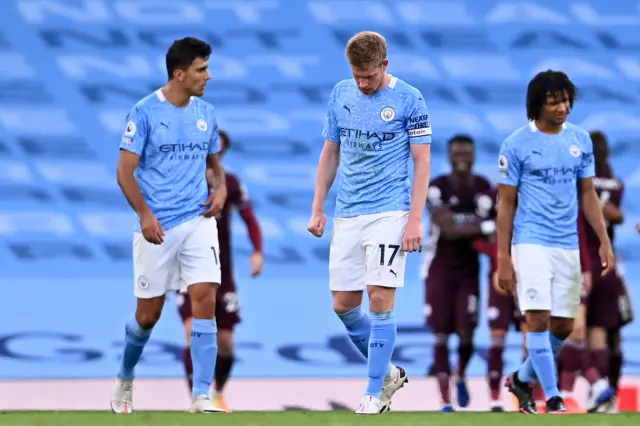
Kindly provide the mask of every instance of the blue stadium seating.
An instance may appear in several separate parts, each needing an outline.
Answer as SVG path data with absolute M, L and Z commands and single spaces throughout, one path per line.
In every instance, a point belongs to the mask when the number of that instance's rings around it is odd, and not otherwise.
M 0 311 L 0 377 L 110 377 L 116 369 L 125 319 L 132 308 L 131 232 L 135 218 L 117 188 L 114 173 L 125 113 L 137 100 L 165 83 L 164 54 L 171 40 L 188 35 L 204 38 L 215 46 L 211 62 L 213 78 L 205 97 L 218 107 L 221 127 L 231 132 L 235 145 L 224 161 L 248 186 L 263 226 L 267 259 L 265 276 L 252 281 L 247 270 L 250 245 L 241 222 L 235 223 L 234 251 L 244 316 L 238 335 L 239 377 L 359 376 L 364 364 L 343 337 L 341 326 L 331 311 L 327 269 L 329 236 L 316 240 L 305 232 L 312 197 L 314 174 L 322 139 L 320 133 L 327 100 L 333 83 L 350 75 L 343 53 L 346 39 L 361 29 L 379 30 L 389 38 L 391 72 L 421 88 L 430 108 L 434 133 L 434 174 L 448 170 L 444 141 L 454 133 L 466 132 L 478 139 L 477 170 L 494 178 L 497 147 L 504 136 L 524 122 L 524 93 L 529 78 L 539 69 L 556 68 L 568 72 L 582 90 L 571 121 L 590 129 L 601 128 L 611 136 L 615 171 L 626 181 L 626 222 L 618 234 L 617 245 L 636 304 L 640 310 L 638 236 L 633 229 L 640 212 L 638 205 L 640 106 L 639 14 L 635 0 L 506 2 L 497 0 L 439 1 L 260 0 L 252 1 L 5 0 L 0 20 L 0 280 L 5 306 Z M 424 374 L 431 361 L 431 335 L 423 328 L 421 283 L 418 276 L 420 257 L 414 254 L 398 305 L 400 336 L 396 359 L 417 375 Z M 170 303 L 138 371 L 139 376 L 180 376 L 178 353 L 184 334 Z M 627 328 L 627 374 L 640 374 L 640 362 L 635 345 L 640 343 L 638 323 Z M 484 324 L 476 333 L 480 350 L 470 366 L 470 375 L 484 376 L 488 330 Z M 520 362 L 519 335 L 509 337 L 507 369 Z

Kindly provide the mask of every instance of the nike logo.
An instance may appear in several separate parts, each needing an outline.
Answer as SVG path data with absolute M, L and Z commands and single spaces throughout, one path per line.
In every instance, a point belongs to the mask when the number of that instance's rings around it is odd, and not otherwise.
M 397 274 L 394 270 L 390 269 L 389 272 L 392 273 L 396 278 L 397 276 Z
M 346 105 L 345 105 L 343 105 L 343 108 L 349 112 L 350 115 L 351 113 L 350 107 L 349 109 Z

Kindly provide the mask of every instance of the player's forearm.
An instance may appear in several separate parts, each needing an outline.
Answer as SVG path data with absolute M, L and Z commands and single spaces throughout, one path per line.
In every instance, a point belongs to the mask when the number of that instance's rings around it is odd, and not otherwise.
M 513 221 L 515 208 L 515 204 L 500 199 L 498 204 L 497 223 L 497 233 L 496 237 L 498 248 L 498 257 L 502 258 L 510 256 L 512 238 L 513 228 Z
M 595 190 L 588 190 L 583 192 L 582 197 L 582 210 L 589 224 L 593 229 L 602 244 L 611 244 L 608 236 L 600 202 L 596 193 Z
M 324 149 L 320 157 L 317 173 L 312 211 L 317 212 L 324 212 L 324 204 L 329 191 L 335 179 L 339 163 L 339 156 L 336 152 L 325 150 Z
M 427 202 L 427 195 L 430 178 L 430 158 L 428 155 L 423 158 L 414 158 L 414 177 L 412 189 L 412 201 L 409 219 L 421 219 Z
M 624 223 L 624 217 L 620 209 L 614 205 L 609 203 L 604 205 L 602 209 L 604 219 L 611 224 L 618 225 Z
M 117 175 L 117 181 L 125 197 L 133 209 L 138 215 L 140 217 L 150 212 L 150 210 L 142 195 L 140 188 L 134 176 L 133 170 L 125 170 L 118 166 Z
M 478 237 L 484 234 L 482 230 L 481 223 L 467 223 L 465 224 L 451 224 L 440 228 L 442 235 L 445 239 L 453 240 L 466 239 Z M 495 231 L 495 227 L 493 230 Z

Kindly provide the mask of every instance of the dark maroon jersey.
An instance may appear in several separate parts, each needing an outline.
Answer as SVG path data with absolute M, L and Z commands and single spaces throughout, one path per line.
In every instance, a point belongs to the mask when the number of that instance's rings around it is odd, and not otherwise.
M 216 216 L 218 233 L 221 268 L 221 278 L 223 283 L 233 279 L 233 267 L 231 243 L 231 223 L 232 215 L 234 210 L 240 210 L 250 205 L 250 200 L 246 188 L 235 175 L 226 171 L 226 184 L 228 195 L 222 211 Z
M 622 200 L 624 187 L 623 182 L 617 178 L 607 178 L 595 177 L 593 180 L 596 191 L 602 203 L 610 203 L 619 208 L 620 208 Z M 592 259 L 599 259 L 598 251 L 600 246 L 600 242 L 595 232 L 588 222 L 585 216 L 584 221 L 589 254 Z M 614 226 L 607 222 L 607 232 L 613 244 L 614 236 Z
M 436 177 L 430 184 L 427 200 L 429 210 L 433 215 L 440 209 L 446 208 L 452 212 L 454 222 L 461 223 L 476 221 L 480 219 L 488 219 L 493 216 L 494 202 L 488 194 L 491 189 L 491 184 L 483 177 L 474 174 L 470 183 L 463 186 L 455 186 L 449 174 Z M 430 232 L 428 250 L 433 250 L 431 266 L 440 265 L 448 270 L 465 271 L 476 275 L 479 270 L 479 257 L 472 245 L 473 238 L 456 240 L 448 240 L 441 235 L 438 227 L 432 222 Z

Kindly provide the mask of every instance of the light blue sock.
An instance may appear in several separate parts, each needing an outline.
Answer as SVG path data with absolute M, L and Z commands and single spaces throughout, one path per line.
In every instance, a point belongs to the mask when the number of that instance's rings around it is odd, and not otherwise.
M 536 375 L 533 364 L 530 357 L 528 357 L 518 371 L 518 377 L 522 382 L 529 383 L 536 379 Z M 557 358 L 558 354 L 564 342 L 564 341 L 556 336 L 552 333 L 549 333 L 549 338 L 552 352 L 555 360 Z
M 371 319 L 367 313 L 360 306 L 350 311 L 342 314 L 338 314 L 338 316 L 345 326 L 349 337 L 354 344 L 364 357 L 368 359 L 369 339 L 371 332 Z M 391 373 L 392 364 L 389 363 L 387 375 Z
M 382 313 L 372 313 L 371 333 L 369 339 L 368 374 L 368 384 L 365 394 L 379 398 L 388 371 L 394 348 L 397 331 L 395 319 L 393 312 L 384 312 Z
M 133 380 L 135 367 L 139 361 L 144 348 L 150 337 L 152 329 L 144 330 L 139 324 L 134 314 L 125 325 L 125 345 L 123 355 L 121 360 L 119 372 L 117 377 L 122 380 Z
M 203 395 L 208 395 L 213 379 L 217 354 L 217 325 L 215 319 L 200 319 L 194 318 L 192 322 L 191 343 L 191 354 L 193 365 L 193 387 L 192 394 L 193 398 Z
M 557 383 L 557 370 L 550 339 L 550 334 L 547 330 L 546 332 L 528 332 L 526 344 L 530 359 L 539 382 L 544 391 L 547 400 L 560 394 Z
M 551 332 L 549 334 L 549 338 L 552 351 L 555 360 L 557 358 L 561 348 L 564 343 L 565 340 L 560 338 L 556 336 Z

